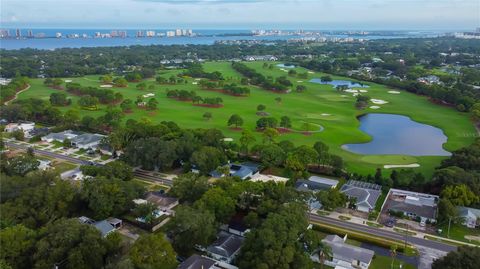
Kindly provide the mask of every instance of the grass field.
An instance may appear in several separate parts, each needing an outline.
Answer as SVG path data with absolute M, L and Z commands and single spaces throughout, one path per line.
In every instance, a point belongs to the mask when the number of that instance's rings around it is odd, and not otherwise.
M 417 163 L 421 165 L 417 170 L 428 176 L 444 157 L 431 156 L 421 157 L 390 155 L 371 155 L 367 156 L 350 153 L 340 148 L 342 144 L 368 142 L 371 138 L 366 134 L 358 130 L 359 122 L 356 117 L 363 113 L 371 112 L 400 114 L 409 116 L 414 120 L 441 128 L 449 139 L 443 148 L 451 151 L 470 144 L 474 138 L 476 131 L 467 115 L 450 108 L 433 104 L 425 98 L 402 91 L 401 94 L 391 94 L 386 86 L 370 83 L 367 94 L 372 98 L 385 100 L 389 103 L 376 110 L 369 108 L 361 112 L 354 108 L 355 98 L 349 94 L 338 93 L 332 86 L 307 82 L 313 78 L 320 78 L 323 73 L 309 73 L 309 79 L 289 77 L 295 86 L 301 84 L 307 86 L 307 91 L 301 93 L 293 92 L 286 94 L 278 94 L 251 86 L 251 95 L 247 97 L 235 97 L 216 92 L 204 90 L 193 84 L 194 79 L 188 78 L 188 83 L 179 85 L 157 85 L 153 79 L 147 80 L 147 84 L 155 84 L 155 90 L 136 90 L 136 83 L 131 83 L 125 88 L 111 88 L 115 91 L 121 92 L 125 98 L 135 100 L 137 96 L 152 92 L 159 103 L 157 111 L 151 112 L 136 108 L 124 117 L 137 119 L 146 118 L 153 122 L 168 120 L 174 121 L 184 128 L 217 128 L 223 131 L 226 136 L 237 140 L 242 132 L 233 130 L 227 127 L 227 120 L 233 114 L 239 114 L 244 120 L 244 128 L 255 130 L 255 124 L 259 117 L 256 113 L 256 108 L 260 103 L 267 106 L 266 112 L 278 119 L 283 116 L 289 116 L 293 123 L 293 129 L 302 130 L 304 122 L 310 123 L 311 130 L 322 125 L 324 131 L 307 135 L 300 133 L 292 133 L 282 134 L 278 140 L 290 140 L 297 145 L 306 144 L 310 145 L 320 140 L 328 144 L 331 152 L 344 158 L 349 171 L 366 174 L 375 172 L 376 168 L 388 164 L 404 164 Z M 201 97 L 221 97 L 224 101 L 224 108 L 210 108 L 195 106 L 187 102 L 180 102 L 166 97 L 166 89 L 176 89 L 195 90 Z M 48 100 L 51 93 L 59 91 L 43 86 L 43 79 L 33 79 L 30 89 L 20 94 L 18 99 L 33 98 L 40 98 Z M 229 62 L 211 62 L 203 64 L 205 71 L 221 71 L 228 83 L 240 81 L 241 75 L 231 68 Z M 277 77 L 288 74 L 278 68 L 262 68 L 263 62 L 245 63 L 266 76 Z M 100 86 L 97 75 L 77 78 L 68 78 L 85 86 Z M 98 111 L 82 111 L 81 115 L 101 116 L 107 107 L 101 105 Z M 70 109 L 80 109 L 77 104 L 78 97 L 72 96 L 73 104 L 68 107 L 61 107 L 64 111 Z M 181 71 L 177 70 L 161 70 L 160 75 L 166 78 Z M 211 120 L 205 121 L 202 116 L 207 111 L 211 112 L 213 116 Z M 307 72 L 302 68 L 295 68 L 298 73 Z M 257 133 L 257 142 L 261 144 L 261 134 Z M 275 97 L 281 97 L 283 102 L 277 103 Z M 348 79 L 340 77 L 331 76 L 335 79 Z

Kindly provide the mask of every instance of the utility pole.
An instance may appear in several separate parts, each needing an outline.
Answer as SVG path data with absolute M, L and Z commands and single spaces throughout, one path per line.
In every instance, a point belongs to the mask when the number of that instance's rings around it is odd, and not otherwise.
M 404 251 L 406 251 L 407 247 L 407 242 L 408 230 L 409 226 L 407 222 L 406 227 L 407 228 L 405 234 Z
M 447 238 L 449 238 L 449 235 L 451 223 L 452 217 L 449 217 L 449 221 L 447 233 Z

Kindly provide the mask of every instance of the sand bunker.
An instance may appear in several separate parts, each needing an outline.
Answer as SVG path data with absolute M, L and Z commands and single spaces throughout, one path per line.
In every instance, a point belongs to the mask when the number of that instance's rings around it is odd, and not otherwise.
M 106 85 L 100 85 L 101 88 L 110 88 L 113 86 L 109 84 L 104 84 Z
M 69 79 L 68 79 L 64 81 L 66 82 L 64 83 L 69 83 L 73 81 Z
M 299 81 L 301 80 L 297 81 L 297 83 L 303 83 L 303 81 Z
M 393 94 L 400 94 L 400 92 L 398 91 L 388 91 L 388 93 Z
M 226 137 L 228 138 L 223 138 L 223 141 L 227 142 L 231 142 L 235 139 L 231 138 L 230 138 Z
M 192 82 L 193 85 L 197 85 L 199 83 L 197 82 Z
M 381 107 L 379 106 L 371 106 L 368 108 L 373 109 L 378 109 Z
M 368 90 L 359 90 L 359 92 L 364 93 L 368 92 Z
M 312 71 L 308 71 L 309 74 L 314 74 L 314 72 Z
M 358 90 L 351 89 L 347 89 L 346 91 L 345 89 L 345 92 L 354 93 L 358 93 Z
M 142 96 L 145 98 L 152 97 L 156 95 L 153 93 L 149 93 Z
M 321 116 L 330 116 L 331 114 L 326 113 L 322 113 Z
M 378 99 L 371 99 L 371 102 L 378 105 L 387 104 L 388 102 L 384 100 Z
M 341 97 L 345 98 L 349 96 L 346 95 L 341 95 Z
M 414 164 L 398 165 L 384 165 L 385 170 L 386 169 L 397 168 L 413 168 L 420 167 L 420 164 L 416 163 L 412 163 Z

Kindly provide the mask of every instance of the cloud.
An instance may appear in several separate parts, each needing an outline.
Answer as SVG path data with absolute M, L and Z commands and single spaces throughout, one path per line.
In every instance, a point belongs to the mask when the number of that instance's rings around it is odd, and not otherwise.
M 176 4 L 181 4 L 179 5 L 186 4 L 244 4 L 255 3 L 271 1 L 273 0 L 135 0 L 133 1 L 140 2 L 150 2 L 155 3 Z

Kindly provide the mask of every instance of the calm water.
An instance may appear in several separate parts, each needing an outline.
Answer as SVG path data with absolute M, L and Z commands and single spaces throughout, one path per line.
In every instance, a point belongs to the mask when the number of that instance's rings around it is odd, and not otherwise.
M 188 44 L 209 45 L 213 44 L 217 41 L 228 40 L 261 40 L 268 41 L 285 40 L 304 37 L 297 35 L 265 36 L 251 36 L 249 30 L 199 30 L 192 31 L 200 36 L 193 37 L 180 37 L 168 38 L 164 37 L 140 38 L 134 37 L 137 30 L 126 30 L 129 37 L 125 38 L 58 38 L 10 39 L 0 39 L 0 48 L 10 50 L 25 48 L 47 49 L 68 48 L 93 47 L 118 46 L 145 45 L 184 45 Z M 324 37 L 333 37 L 344 38 L 349 37 L 367 39 L 371 40 L 378 39 L 413 38 L 436 37 L 440 33 L 403 32 L 392 35 L 352 35 L 325 33 Z M 33 29 L 33 34 L 43 33 L 47 36 L 55 36 L 55 32 L 61 32 L 64 36 L 68 34 L 86 34 L 89 36 L 93 36 L 95 32 L 107 33 L 111 31 L 107 29 Z M 159 32 L 164 32 L 169 29 L 150 29 Z M 27 35 L 27 29 L 22 29 L 23 36 Z M 15 34 L 15 29 L 9 29 L 11 34 Z M 118 31 L 123 29 L 114 29 Z
M 287 65 L 283 63 L 279 64 L 278 64 L 275 66 L 282 68 L 288 68 L 286 69 L 291 68 L 295 68 L 295 65 Z
M 447 142 L 447 138 L 441 129 L 428 125 L 416 122 L 405 116 L 390 114 L 371 113 L 359 118 L 360 122 L 360 130 L 368 134 L 373 138 L 369 143 L 355 144 L 346 144 L 341 147 L 351 152 L 367 155 L 381 155 L 385 154 L 398 155 L 423 156 L 449 156 L 451 154 L 443 149 L 442 145 Z
M 320 78 L 313 78 L 315 79 L 311 79 L 310 82 L 321 84 L 328 84 L 333 86 L 334 87 L 340 86 L 342 85 L 346 85 L 350 88 L 366 88 L 370 87 L 368 85 L 357 83 L 359 82 L 354 82 L 346 80 L 333 80 L 329 82 L 322 82 Z

